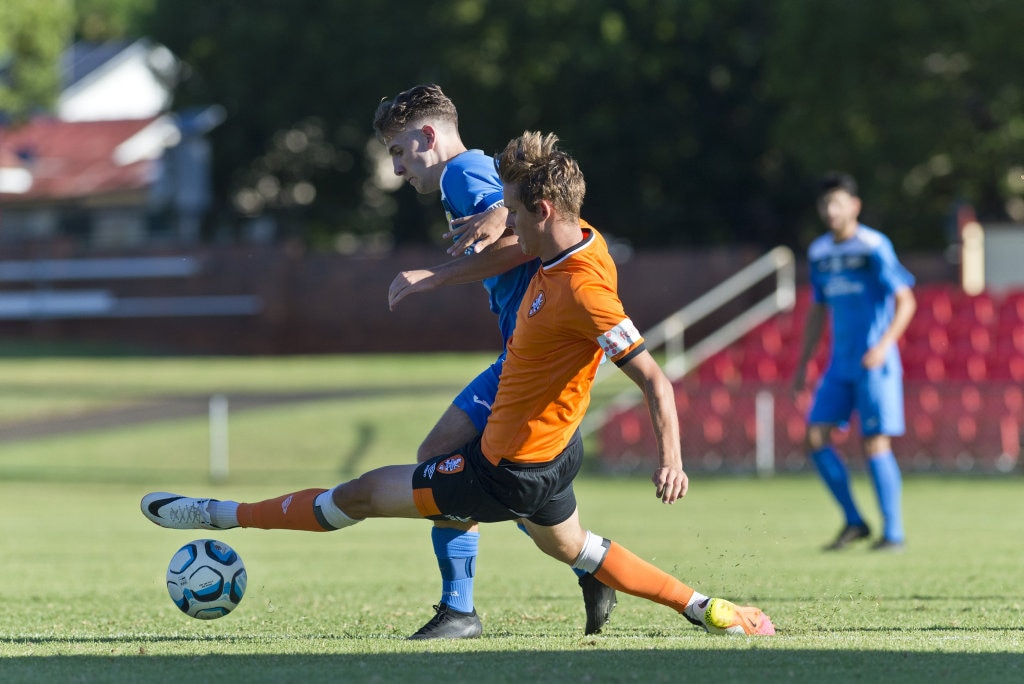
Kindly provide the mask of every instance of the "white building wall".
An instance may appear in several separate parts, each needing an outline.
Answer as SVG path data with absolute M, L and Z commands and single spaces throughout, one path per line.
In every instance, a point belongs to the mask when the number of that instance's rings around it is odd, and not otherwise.
M 168 88 L 158 79 L 151 65 L 162 69 L 170 59 L 173 64 L 174 58 L 166 48 L 152 45 L 145 41 L 137 41 L 108 62 L 65 90 L 58 99 L 57 112 L 58 118 L 67 121 L 91 121 L 147 118 L 166 111 L 170 105 L 171 94 Z

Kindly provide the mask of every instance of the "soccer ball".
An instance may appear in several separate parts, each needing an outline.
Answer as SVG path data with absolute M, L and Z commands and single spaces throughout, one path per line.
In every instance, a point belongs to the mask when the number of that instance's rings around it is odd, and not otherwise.
M 219 618 L 231 612 L 239 603 L 245 592 L 247 576 L 244 564 L 239 555 L 225 543 L 210 539 L 198 539 L 185 544 L 172 557 L 166 573 L 167 588 L 172 600 L 181 611 L 192 617 L 206 620 Z

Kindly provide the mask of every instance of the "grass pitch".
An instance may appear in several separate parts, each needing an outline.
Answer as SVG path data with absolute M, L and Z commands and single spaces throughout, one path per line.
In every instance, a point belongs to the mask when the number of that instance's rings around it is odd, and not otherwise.
M 871 553 L 864 544 L 833 555 L 818 550 L 839 528 L 839 517 L 816 478 L 796 476 L 764 480 L 692 476 L 690 495 L 671 507 L 660 504 L 645 479 L 582 476 L 577 487 L 583 522 L 704 592 L 762 606 L 778 625 L 776 638 L 727 638 L 703 634 L 664 607 L 623 595 L 605 634 L 584 637 L 582 600 L 571 571 L 544 556 L 510 523 L 483 527 L 475 599 L 485 625 L 484 638 L 466 642 L 406 642 L 438 601 L 438 574 L 425 521 L 375 520 L 332 534 L 245 530 L 210 532 L 161 530 L 137 512 L 141 494 L 155 489 L 251 500 L 309 486 L 330 486 L 370 467 L 411 459 L 418 441 L 484 357 L 406 360 L 363 357 L 296 360 L 53 360 L 46 364 L 0 362 L 7 389 L 0 389 L 0 421 L 51 420 L 170 395 L 192 396 L 208 392 L 339 390 L 337 397 L 247 409 L 231 415 L 231 475 L 223 485 L 207 482 L 207 421 L 199 416 L 0 444 L 0 682 L 164 682 L 186 678 L 228 682 L 319 682 L 743 681 L 832 682 L 1016 681 L 1024 678 L 1024 533 L 1019 476 L 967 479 L 910 476 L 904 485 L 909 549 L 900 555 Z M 166 564 L 181 542 L 214 535 L 240 551 L 250 573 L 247 594 L 234 614 L 208 623 L 191 619 L 174 608 L 163 585 Z M 855 494 L 873 516 L 875 507 L 868 480 L 858 475 Z M 361 399 L 346 390 L 371 386 L 400 390 Z M 33 397 L 28 406 L 17 407 L 19 396 Z

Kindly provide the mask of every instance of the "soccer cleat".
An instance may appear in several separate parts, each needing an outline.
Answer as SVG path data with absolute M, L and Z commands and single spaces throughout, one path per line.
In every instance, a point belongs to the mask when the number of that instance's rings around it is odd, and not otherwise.
M 144 496 L 140 506 L 143 513 L 149 520 L 162 527 L 173 529 L 207 529 L 211 530 L 224 529 L 212 523 L 208 508 L 208 504 L 215 499 L 198 499 L 165 492 L 154 492 Z
M 599 633 L 609 619 L 612 611 L 617 603 L 616 593 L 614 589 L 601 582 L 590 573 L 585 573 L 579 577 L 579 584 L 582 589 L 586 613 L 585 635 L 590 635 Z
M 905 549 L 904 542 L 890 539 L 883 537 L 877 541 L 871 546 L 871 550 L 892 553 L 902 553 Z
M 758 608 L 750 606 L 738 606 L 729 601 L 719 598 L 712 598 L 709 602 L 703 616 L 704 627 L 711 633 L 742 635 L 775 635 L 775 629 L 771 619 Z
M 847 523 L 833 542 L 824 547 L 825 551 L 840 550 L 855 541 L 868 538 L 871 533 L 870 529 L 865 523 L 853 525 Z
M 469 614 L 449 608 L 444 602 L 434 606 L 436 613 L 434 617 L 415 633 L 407 640 L 435 639 L 451 639 L 478 638 L 482 632 L 482 624 L 475 610 Z

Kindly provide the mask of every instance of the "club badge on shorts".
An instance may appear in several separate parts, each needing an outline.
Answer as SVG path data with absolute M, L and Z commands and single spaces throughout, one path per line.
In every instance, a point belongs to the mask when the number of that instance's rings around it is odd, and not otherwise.
M 453 455 L 443 460 L 437 464 L 437 472 L 441 474 L 456 474 L 462 471 L 465 466 L 465 458 L 461 455 Z

